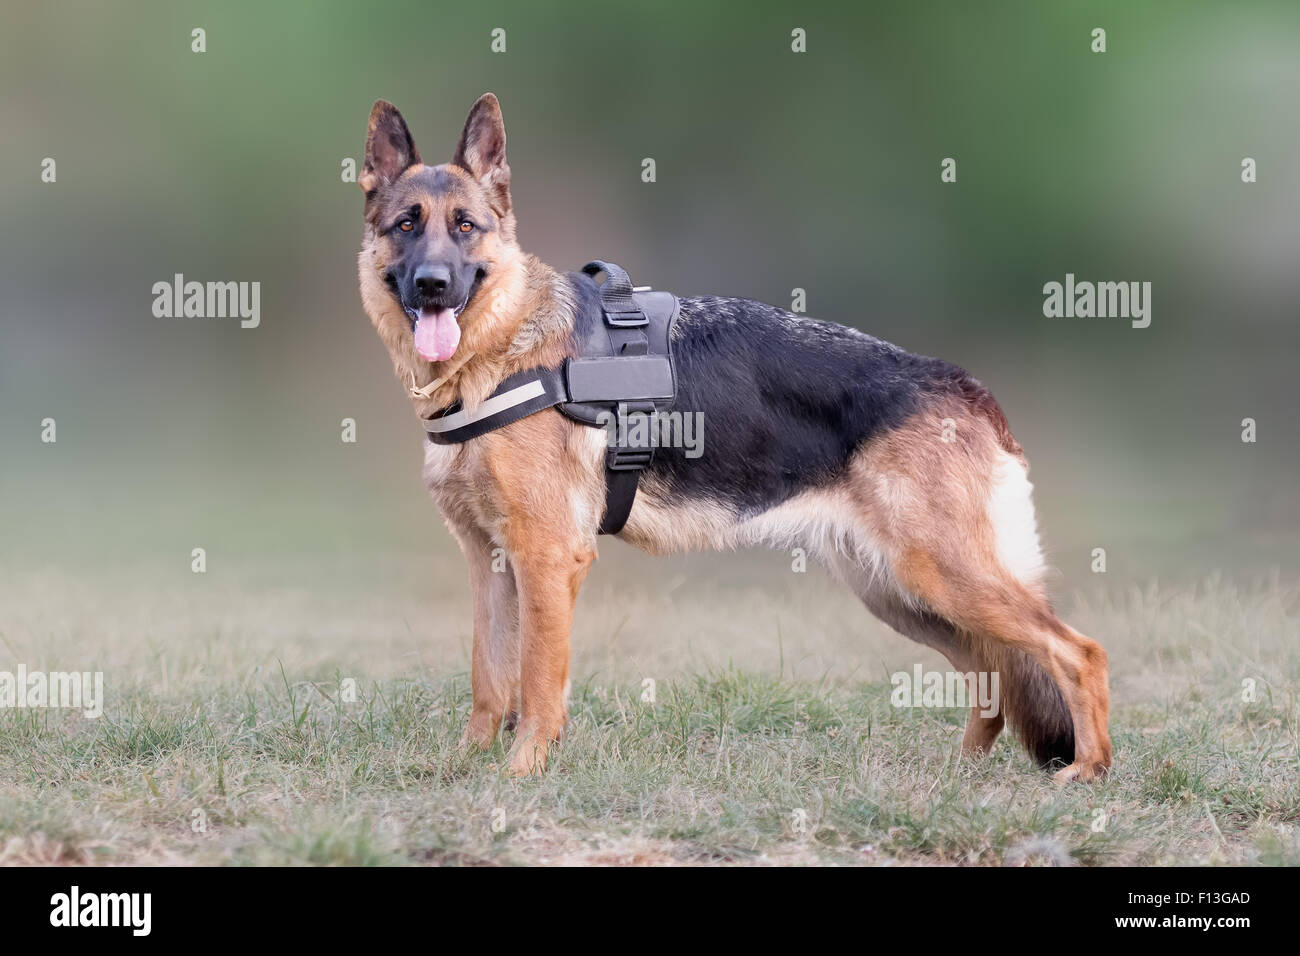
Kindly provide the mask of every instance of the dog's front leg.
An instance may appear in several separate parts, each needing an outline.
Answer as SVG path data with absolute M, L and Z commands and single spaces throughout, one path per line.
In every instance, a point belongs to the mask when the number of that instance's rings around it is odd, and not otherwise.
M 596 553 L 591 540 L 568 530 L 538 527 L 526 530 L 512 550 L 518 588 L 522 642 L 521 716 L 510 760 L 510 773 L 523 776 L 543 770 L 550 744 L 559 738 L 567 718 L 570 654 L 570 634 L 577 594 Z
M 478 529 L 457 530 L 456 536 L 469 565 L 474 608 L 471 682 L 473 697 L 472 711 L 461 741 L 461 745 L 489 749 L 494 742 L 504 716 L 510 714 L 515 704 L 520 672 L 519 612 L 514 569 L 501 551 L 494 555 L 491 540 Z

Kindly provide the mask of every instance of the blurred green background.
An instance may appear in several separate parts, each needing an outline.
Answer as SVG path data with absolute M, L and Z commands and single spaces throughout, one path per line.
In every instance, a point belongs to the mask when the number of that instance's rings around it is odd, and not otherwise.
M 369 107 L 380 96 L 401 107 L 428 162 L 448 160 L 470 103 L 486 89 L 502 98 L 522 245 L 564 269 L 598 257 L 620 261 L 639 282 L 680 292 L 742 295 L 789 307 L 793 288 L 807 289 L 808 312 L 965 365 L 993 388 L 1031 459 L 1046 546 L 1066 585 L 1092 585 L 1091 549 L 1107 548 L 1110 581 L 1297 569 L 1297 213 L 1300 209 L 1300 4 L 1280 3 L 510 3 L 171 3 L 6 5 L 0 24 L 0 179 L 0 565 L 93 569 L 163 560 L 188 577 L 190 548 L 207 547 L 211 569 L 329 561 L 342 574 L 363 573 L 377 553 L 419 556 L 451 546 L 419 483 L 422 434 L 359 303 L 355 275 L 363 198 L 339 173 L 344 158 L 360 159 Z M 1121 319 L 1045 319 L 1042 286 L 1070 272 L 1082 279 L 1152 282 L 1152 326 L 1140 331 Z M 151 286 L 178 273 L 190 279 L 261 282 L 261 327 L 244 331 L 236 319 L 155 319 Z M 619 543 L 601 549 L 619 567 L 650 567 Z M 1090 30 L 1106 28 L 1108 52 L 1090 53 Z M 340 442 L 342 418 L 357 419 L 358 443 Z M 957 159 L 957 183 L 940 183 L 942 158 Z M 1241 443 L 1242 418 L 1257 419 L 1258 443 Z M 1245 156 L 1258 161 L 1258 183 L 1240 182 Z M 657 183 L 640 181 L 642 158 L 657 160 Z M 57 444 L 40 442 L 45 417 L 57 419 Z M 807 53 L 790 51 L 794 27 L 807 30 Z M 206 53 L 191 53 L 192 28 L 206 29 Z M 40 181 L 43 158 L 57 160 L 57 182 Z M 491 30 L 506 30 L 506 53 L 490 52 Z

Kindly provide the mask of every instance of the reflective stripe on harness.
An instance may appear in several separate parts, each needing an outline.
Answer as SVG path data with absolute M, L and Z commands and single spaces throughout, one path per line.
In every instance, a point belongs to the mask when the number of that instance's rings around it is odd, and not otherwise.
M 567 400 L 562 377 L 555 369 L 531 369 L 511 376 L 504 380 L 494 393 L 472 412 L 464 410 L 457 402 L 435 417 L 421 421 L 432 442 L 439 444 L 457 444 L 499 428 Z

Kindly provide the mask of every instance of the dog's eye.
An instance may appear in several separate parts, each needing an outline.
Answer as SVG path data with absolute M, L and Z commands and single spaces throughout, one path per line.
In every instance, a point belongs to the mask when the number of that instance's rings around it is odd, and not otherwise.
M 474 224 L 467 220 L 461 220 L 458 225 L 459 231 L 463 234 L 469 234 L 474 228 Z
M 411 232 L 414 228 L 414 222 L 410 219 L 404 219 L 399 223 L 398 228 L 404 232 Z

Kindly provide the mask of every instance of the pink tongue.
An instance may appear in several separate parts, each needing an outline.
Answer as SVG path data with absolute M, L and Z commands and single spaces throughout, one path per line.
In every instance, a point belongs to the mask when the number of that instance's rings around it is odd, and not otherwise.
M 461 332 L 453 310 L 449 308 L 423 311 L 417 321 L 414 336 L 416 348 L 421 357 L 428 361 L 437 362 L 445 361 L 451 358 L 457 349 Z

